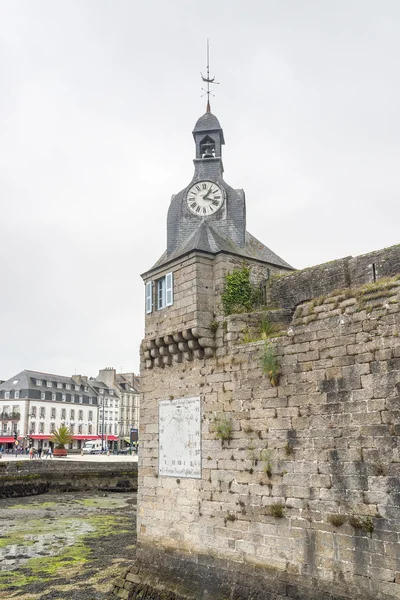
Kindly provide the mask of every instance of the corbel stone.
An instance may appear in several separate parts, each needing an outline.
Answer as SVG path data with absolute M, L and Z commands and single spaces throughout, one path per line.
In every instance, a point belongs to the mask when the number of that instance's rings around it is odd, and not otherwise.
M 193 350 L 197 350 L 200 346 L 197 340 L 189 340 L 188 343 L 189 349 Z
M 154 359 L 154 365 L 159 367 L 163 367 L 164 365 L 163 361 L 163 357 L 160 356 Z
M 183 352 L 187 352 L 189 351 L 189 347 L 187 342 L 180 342 L 178 345 L 180 351 Z
M 193 339 L 193 335 L 191 329 L 187 329 L 182 332 L 183 337 L 185 340 L 189 340 Z
M 197 359 L 203 359 L 204 357 L 205 352 L 204 349 L 200 348 L 194 351 L 194 354 Z
M 158 348 L 155 348 L 150 351 L 152 357 L 155 358 L 159 357 L 160 353 Z
M 214 355 L 214 349 L 209 347 L 206 347 L 204 350 L 204 354 L 205 358 L 212 358 Z
M 168 335 L 164 336 L 164 342 L 166 346 L 170 345 L 174 343 L 174 339 L 172 335 Z
M 183 358 L 182 353 L 176 353 L 178 354 L 173 354 L 172 359 L 173 357 L 173 361 L 177 363 L 181 363 Z
M 192 361 L 193 359 L 193 353 L 190 351 L 183 353 L 183 357 L 185 361 Z
M 150 350 L 156 347 L 155 341 L 154 339 L 152 340 L 147 340 L 146 343 L 147 348 Z
M 153 363 L 152 360 L 146 360 L 145 363 L 145 365 L 147 369 L 151 369 L 153 367 Z
M 168 347 L 164 346 L 162 347 L 160 347 L 159 351 L 161 356 L 165 357 L 169 355 L 169 351 Z
M 173 343 L 168 346 L 169 352 L 173 355 L 179 353 L 179 348 L 177 343 Z
M 144 358 L 147 360 L 151 360 L 151 354 L 149 350 L 145 350 L 144 353 Z
M 157 345 L 158 348 L 159 346 L 159 348 L 165 345 L 164 342 L 164 338 L 162 337 L 160 337 L 155 340 L 156 345 Z
M 183 336 L 181 332 L 176 332 L 178 333 L 173 334 L 173 339 L 174 337 L 175 342 L 180 343 L 178 342 L 183 342 L 184 340 Z
M 168 356 L 163 356 L 163 362 L 164 366 L 170 366 L 172 363 L 172 356 L 170 355 L 166 355 Z
M 210 335 L 210 329 L 200 327 L 196 327 L 192 329 L 192 333 L 195 338 L 205 337 L 209 337 Z
M 209 348 L 215 348 L 216 344 L 215 340 L 213 338 L 207 337 L 201 337 L 203 338 L 199 338 L 198 343 L 204 348 L 208 347 Z

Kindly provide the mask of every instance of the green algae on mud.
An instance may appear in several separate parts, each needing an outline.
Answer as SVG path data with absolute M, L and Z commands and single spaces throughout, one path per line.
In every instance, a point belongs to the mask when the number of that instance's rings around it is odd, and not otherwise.
M 118 496 L 115 498 L 111 498 L 107 497 L 96 498 L 92 498 L 80 499 L 74 500 L 74 502 L 88 508 L 110 508 L 112 507 L 117 508 L 121 507 L 125 504 L 120 501 Z
M 58 503 L 53 501 L 48 501 L 50 502 L 45 502 L 41 503 L 35 502 L 29 504 L 30 507 L 45 509 L 50 508 L 56 508 L 58 505 Z M 14 509 L 21 509 L 25 510 L 26 508 L 26 504 L 19 504 L 11 506 Z
M 51 547 L 51 555 L 37 555 L 24 561 L 20 564 L 8 567 L 3 565 L 7 570 L 0 571 L 0 599 L 9 600 L 17 598 L 25 600 L 30 597 L 34 600 L 48 597 L 52 600 L 87 599 L 87 585 L 92 586 L 97 598 L 106 598 L 114 578 L 122 574 L 131 563 L 134 557 L 135 527 L 135 495 L 131 493 L 123 494 L 119 493 L 117 497 L 97 497 L 91 493 L 72 494 L 60 494 L 57 502 L 47 501 L 55 495 L 44 495 L 45 502 L 40 503 L 27 500 L 25 504 L 13 504 L 11 500 L 0 501 L 0 508 L 17 509 L 15 513 L 11 512 L 13 521 L 4 537 L 0 538 L 0 548 L 34 545 L 40 536 L 45 537 L 46 541 L 53 536 L 55 541 L 55 548 Z M 23 517 L 20 513 L 22 506 L 25 510 Z M 41 596 L 46 590 L 50 595 Z M 36 517 L 43 514 L 42 520 Z M 2 515 L 2 523 L 6 520 Z

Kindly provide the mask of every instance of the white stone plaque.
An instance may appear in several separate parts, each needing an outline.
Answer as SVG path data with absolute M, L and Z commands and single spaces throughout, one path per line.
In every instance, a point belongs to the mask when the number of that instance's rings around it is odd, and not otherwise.
M 159 400 L 159 475 L 184 478 L 201 478 L 201 410 L 199 397 L 168 400 Z

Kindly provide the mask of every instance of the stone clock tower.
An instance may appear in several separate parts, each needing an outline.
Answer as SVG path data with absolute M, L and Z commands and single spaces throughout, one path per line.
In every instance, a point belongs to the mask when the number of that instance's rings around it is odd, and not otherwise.
M 141 385 L 136 562 L 116 586 L 116 597 L 122 600 L 286 600 L 391 600 L 400 598 L 399 502 L 398 415 L 400 376 L 400 306 L 400 246 L 354 258 L 349 257 L 279 277 L 272 277 L 268 289 L 270 323 L 280 326 L 272 338 L 260 340 L 265 311 L 225 315 L 221 311 L 221 296 L 226 274 L 244 263 L 250 266 L 254 284 L 266 282 L 270 274 L 291 271 L 290 266 L 246 231 L 245 193 L 225 183 L 222 156 L 224 134 L 216 117 L 207 110 L 194 127 L 195 153 L 193 179 L 171 199 L 167 222 L 167 248 L 157 263 L 143 275 L 146 289 L 146 324 L 141 350 Z
M 223 131 L 217 118 L 208 110 L 198 120 L 193 131 L 195 145 L 194 176 L 182 190 L 171 198 L 167 220 L 167 248 L 155 265 L 142 276 L 145 283 L 145 334 L 141 347 L 141 406 L 140 411 L 138 495 L 138 535 L 137 562 L 120 592 L 122 598 L 138 597 L 153 586 L 155 574 L 173 586 L 185 575 L 192 590 L 197 574 L 196 562 L 210 553 L 215 554 L 221 539 L 209 535 L 213 525 L 224 523 L 222 509 L 218 508 L 218 520 L 213 521 L 213 514 L 207 515 L 213 503 L 211 465 L 217 466 L 217 452 L 226 463 L 213 429 L 216 416 L 237 406 L 232 393 L 240 395 L 239 374 L 231 364 L 238 362 L 231 355 L 232 340 L 237 339 L 221 310 L 221 296 L 226 274 L 244 263 L 250 266 L 254 283 L 265 282 L 271 272 L 282 273 L 293 268 L 246 231 L 246 208 L 244 191 L 232 188 L 224 179 L 222 149 L 225 142 Z M 204 573 L 201 569 L 195 598 L 201 598 Z M 192 598 L 183 594 L 161 596 L 167 598 Z M 139 597 L 156 598 L 152 593 Z M 210 505 L 204 504 L 206 494 Z
M 146 289 L 146 316 L 145 337 L 142 348 L 143 368 L 168 367 L 175 363 L 207 359 L 215 355 L 215 343 L 210 324 L 220 310 L 219 296 L 222 291 L 225 273 L 244 262 L 252 266 L 253 277 L 259 281 L 266 280 L 271 272 L 282 272 L 293 269 L 290 265 L 246 231 L 246 207 L 245 194 L 242 189 L 233 189 L 223 178 L 222 148 L 225 143 L 223 131 L 217 117 L 208 110 L 196 123 L 193 132 L 195 147 L 194 172 L 192 180 L 178 193 L 172 196 L 167 219 L 167 249 L 151 269 L 142 275 Z

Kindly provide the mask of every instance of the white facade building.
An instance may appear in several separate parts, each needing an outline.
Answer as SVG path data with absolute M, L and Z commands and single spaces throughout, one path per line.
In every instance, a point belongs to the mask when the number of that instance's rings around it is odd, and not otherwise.
M 51 433 L 61 425 L 65 425 L 69 427 L 73 436 L 73 441 L 69 448 L 79 450 L 86 439 L 96 439 L 98 435 L 98 397 L 96 391 L 85 378 L 64 377 L 56 375 L 25 370 L 0 385 L 0 445 L 6 450 L 12 450 L 16 437 L 19 443 L 19 448 L 26 448 L 31 445 L 37 448 L 47 448 L 51 443 Z

